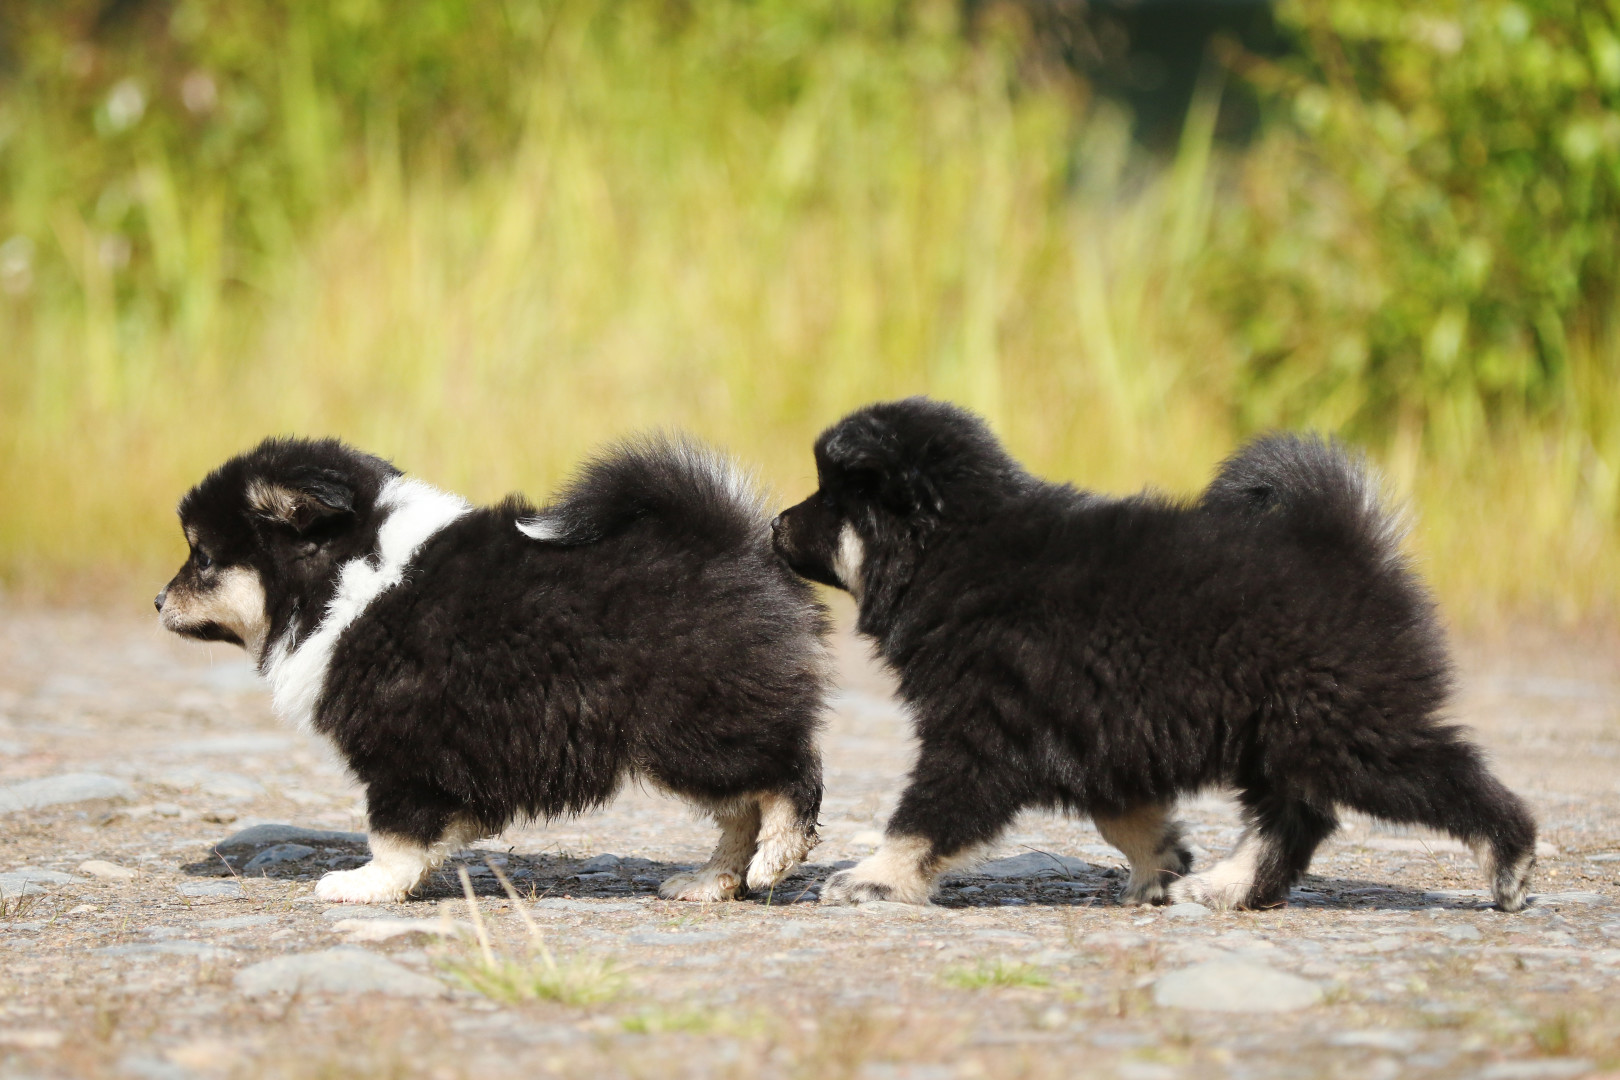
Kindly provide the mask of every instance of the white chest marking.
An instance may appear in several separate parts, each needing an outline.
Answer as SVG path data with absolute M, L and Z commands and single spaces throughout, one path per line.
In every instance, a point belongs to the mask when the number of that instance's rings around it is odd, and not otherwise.
M 333 648 L 343 632 L 377 596 L 401 582 L 412 560 L 424 542 L 471 509 L 465 500 L 414 479 L 397 476 L 386 483 L 377 501 L 377 511 L 388 515 L 379 530 L 377 553 L 347 561 L 340 569 L 338 587 L 317 628 L 296 649 L 292 645 L 298 626 L 289 627 L 271 647 L 262 670 L 272 686 L 274 711 L 283 720 L 305 730 L 313 730 L 315 709 L 322 692 Z

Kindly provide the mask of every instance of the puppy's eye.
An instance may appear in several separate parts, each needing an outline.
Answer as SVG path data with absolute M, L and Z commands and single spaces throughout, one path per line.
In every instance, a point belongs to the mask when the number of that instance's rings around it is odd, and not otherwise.
M 207 570 L 213 566 L 213 559 L 205 552 L 198 548 L 194 556 L 196 566 L 200 570 Z

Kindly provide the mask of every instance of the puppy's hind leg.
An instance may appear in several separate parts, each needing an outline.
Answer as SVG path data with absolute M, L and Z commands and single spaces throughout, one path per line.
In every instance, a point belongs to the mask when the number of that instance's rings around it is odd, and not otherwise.
M 1117 848 L 1128 858 L 1131 874 L 1120 896 L 1122 904 L 1161 904 L 1166 902 L 1168 887 L 1190 871 L 1192 858 L 1183 840 L 1183 824 L 1169 820 L 1168 804 L 1145 804 L 1120 815 L 1095 814 L 1094 821 L 1103 839 Z
M 754 857 L 761 830 L 761 809 L 759 799 L 749 794 L 709 807 L 721 829 L 721 836 L 707 863 L 693 871 L 673 875 L 661 884 L 658 894 L 665 899 L 692 901 L 721 901 L 735 899 L 746 894 L 746 883 L 750 862 Z

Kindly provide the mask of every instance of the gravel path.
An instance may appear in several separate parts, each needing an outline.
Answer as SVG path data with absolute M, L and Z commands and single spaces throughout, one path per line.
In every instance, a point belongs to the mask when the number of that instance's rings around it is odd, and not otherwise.
M 843 682 L 827 737 L 823 843 L 808 866 L 767 900 L 700 907 L 657 900 L 658 880 L 705 857 L 714 831 L 677 802 L 631 789 L 604 813 L 511 832 L 457 857 L 413 904 L 331 908 L 311 896 L 319 873 L 364 860 L 358 794 L 322 744 L 278 727 L 238 650 L 171 640 L 150 623 L 0 606 L 0 1076 L 272 1077 L 480 1077 L 513 1071 L 571 1076 L 1046 1077 L 1475 1076 L 1497 1080 L 1585 1076 L 1620 1067 L 1620 655 L 1615 641 L 1526 633 L 1466 647 L 1459 716 L 1475 725 L 1507 781 L 1531 800 L 1544 826 L 1535 905 L 1518 917 L 1486 909 L 1480 875 L 1455 842 L 1355 821 L 1326 846 L 1287 908 L 1259 914 L 1115 906 L 1120 858 L 1087 823 L 1042 813 L 1022 816 L 989 866 L 950 881 L 933 907 L 820 908 L 816 883 L 875 845 L 909 762 L 904 722 L 858 642 L 840 639 Z M 1229 803 L 1211 796 L 1185 807 L 1200 863 L 1226 852 L 1239 831 Z M 494 966 L 487 965 L 454 868 L 467 868 Z M 515 883 L 522 910 L 505 897 L 490 863 Z M 535 951 L 528 916 L 556 965 Z

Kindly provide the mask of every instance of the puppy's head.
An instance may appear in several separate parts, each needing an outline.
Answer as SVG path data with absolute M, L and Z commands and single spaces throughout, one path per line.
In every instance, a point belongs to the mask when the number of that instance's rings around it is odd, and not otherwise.
M 806 500 L 782 513 L 772 525 L 775 550 L 793 570 L 812 580 L 846 589 L 859 600 L 884 583 L 895 584 L 913 566 L 937 529 L 990 517 L 1005 498 L 1027 482 L 1027 476 L 978 417 L 954 405 L 919 397 L 864 407 L 825 430 L 814 446 L 820 488 Z
M 190 555 L 155 601 L 163 625 L 171 631 L 203 640 L 220 640 L 242 645 L 257 660 L 267 640 L 284 625 L 291 613 L 329 600 L 341 563 L 368 550 L 376 532 L 366 526 L 382 484 L 399 473 L 385 461 L 357 452 L 334 440 L 270 439 L 216 469 L 182 498 L 178 512 Z

